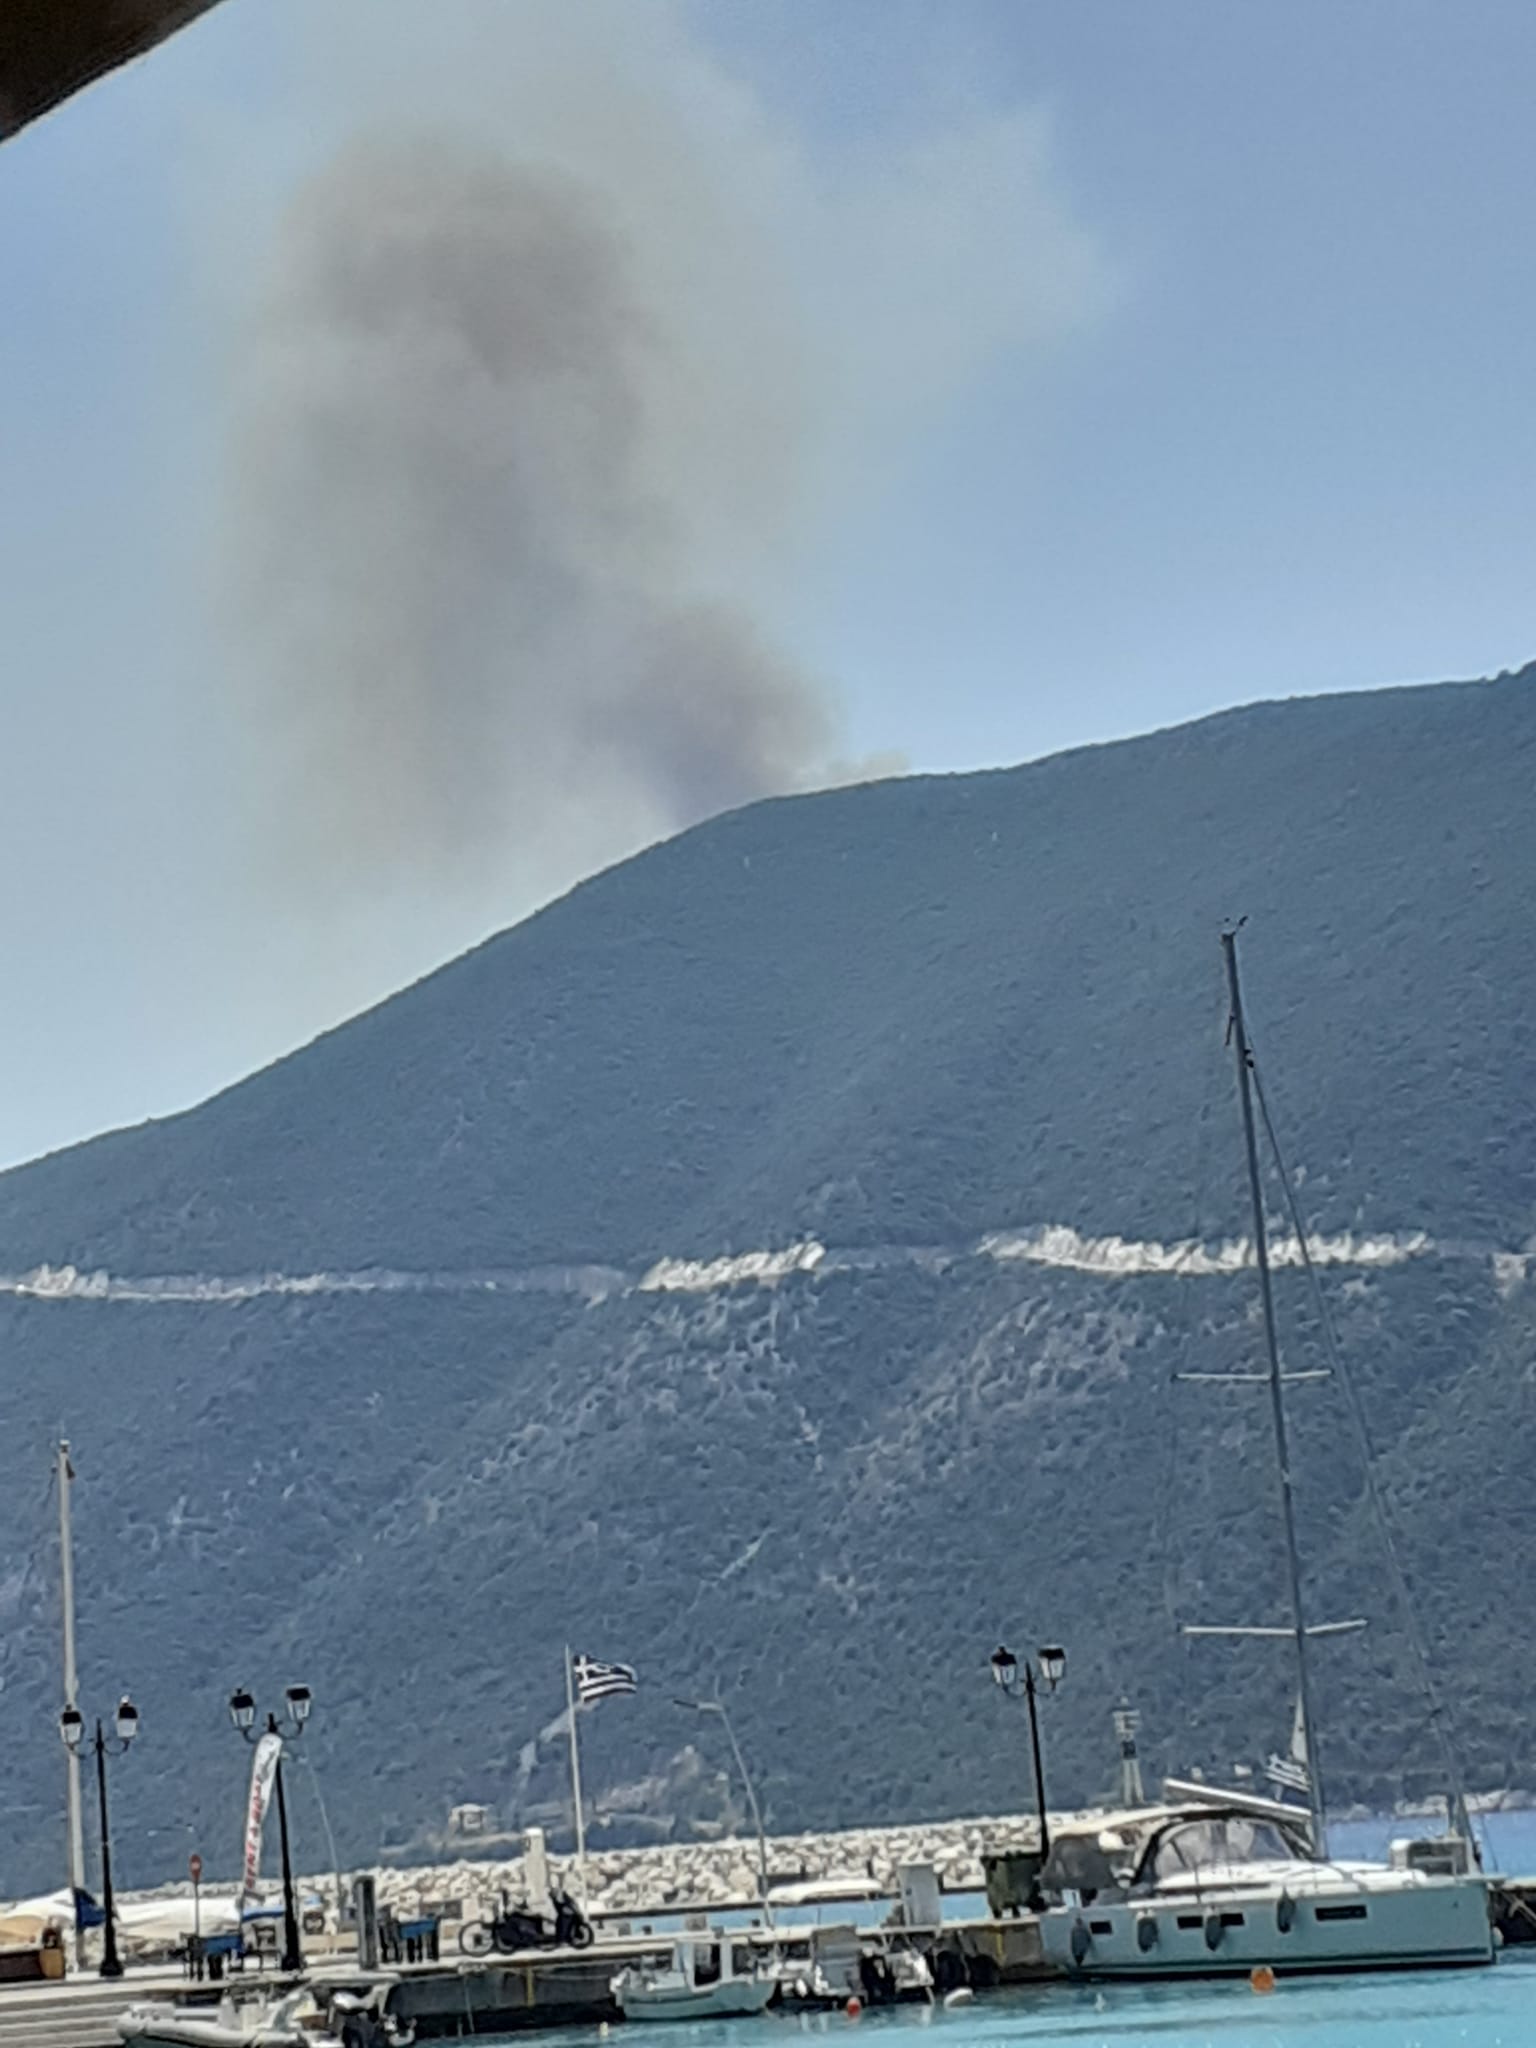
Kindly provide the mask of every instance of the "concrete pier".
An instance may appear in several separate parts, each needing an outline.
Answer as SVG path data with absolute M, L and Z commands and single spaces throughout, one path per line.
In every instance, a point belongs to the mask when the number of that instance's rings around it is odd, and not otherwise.
M 0 2048 L 121 2048 L 114 2021 L 129 2006 L 142 2000 L 169 1999 L 186 1986 L 180 1971 L 134 1970 L 113 1983 L 91 1974 L 58 1981 L 38 1981 L 0 1986 Z
M 390 1973 L 396 1980 L 389 2001 L 389 2012 L 414 2022 L 419 2041 L 620 2020 L 609 1986 L 614 1973 L 626 1962 L 642 1956 L 666 1956 L 672 1936 L 652 1935 L 614 1941 L 583 1951 L 534 1952 L 518 1956 L 419 1964 Z M 909 1936 L 929 1956 L 938 1994 L 963 1984 L 982 1990 L 1048 1980 L 1057 1974 L 1044 1960 L 1037 1921 L 1026 1915 L 1005 1920 L 964 1922 Z M 761 1943 L 771 1941 L 770 1931 L 756 1928 L 750 1937 Z M 874 1945 L 884 1930 L 859 1930 Z M 806 1931 L 785 1926 L 785 1936 Z
M 448 1958 L 365 1974 L 349 1968 L 343 1959 L 318 1963 L 311 1973 L 312 1983 L 381 1981 L 390 1984 L 389 2011 L 413 2023 L 420 2041 L 467 2038 L 621 2019 L 608 1986 L 619 1967 L 642 1956 L 662 1957 L 671 1950 L 671 1935 L 651 1934 L 615 1939 L 586 1950 L 532 1951 L 505 1957 Z M 128 2005 L 145 2000 L 177 2001 L 193 1992 L 181 1972 L 133 1969 L 114 1985 L 92 1976 L 0 1988 L 0 2048 L 119 2048 L 113 2021 Z M 1026 1915 L 1005 1920 L 964 1922 L 911 1936 L 930 1958 L 938 1994 L 965 1983 L 980 1991 L 1048 1979 L 1036 1921 Z M 286 1981 L 275 1975 L 242 1979 L 245 1988 L 272 1992 Z M 218 1987 L 201 1986 L 196 1993 L 204 2003 L 217 1998 Z
M 448 2039 L 621 2019 L 609 1988 L 612 1977 L 624 1964 L 645 1955 L 663 1955 L 671 1949 L 668 1938 L 650 1937 L 602 1944 L 586 1950 L 533 1951 L 520 1954 L 411 1965 L 388 1974 L 396 1980 L 387 2004 L 391 2015 L 413 2022 L 419 2040 Z
M 946 1959 L 953 1958 L 964 1971 L 952 1980 L 980 1990 L 1047 1980 L 1059 1974 L 1045 1959 L 1038 1921 L 1031 1913 L 1005 1919 L 966 1922 L 944 1928 L 935 1936 L 931 1957 L 938 1990 L 953 1988 L 943 1980 L 951 1974 L 945 1967 Z

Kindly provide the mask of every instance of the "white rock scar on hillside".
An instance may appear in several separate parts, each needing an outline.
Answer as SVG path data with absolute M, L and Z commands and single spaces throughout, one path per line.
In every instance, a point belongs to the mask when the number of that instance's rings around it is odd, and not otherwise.
M 479 1271 L 408 1271 L 381 1269 L 233 1275 L 115 1275 L 103 1270 L 82 1271 L 73 1264 L 42 1265 L 22 1274 L 0 1275 L 0 1293 L 52 1301 L 242 1302 L 261 1297 L 399 1293 L 561 1292 L 594 1298 L 623 1293 L 708 1293 L 735 1287 L 774 1285 L 796 1274 L 854 1272 L 911 1263 L 937 1271 L 974 1258 L 1082 1272 L 1107 1278 L 1231 1276 L 1253 1266 L 1250 1240 L 1160 1242 L 1083 1234 L 1069 1225 L 989 1231 L 972 1243 L 952 1247 L 899 1245 L 836 1249 L 809 1238 L 780 1248 L 706 1258 L 664 1257 L 642 1271 L 593 1266 L 561 1266 Z M 1436 1239 L 1420 1230 L 1356 1236 L 1347 1233 L 1306 1240 L 1314 1265 L 1382 1271 L 1428 1257 L 1488 1265 L 1501 1293 L 1525 1283 L 1536 1264 L 1536 1250 Z M 1273 1239 L 1270 1258 L 1277 1267 L 1301 1265 L 1301 1241 L 1289 1235 Z

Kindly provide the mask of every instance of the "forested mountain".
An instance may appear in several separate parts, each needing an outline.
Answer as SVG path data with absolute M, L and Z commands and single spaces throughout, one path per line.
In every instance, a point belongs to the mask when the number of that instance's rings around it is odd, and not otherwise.
M 589 1717 L 589 1789 L 607 1806 L 682 1830 L 720 1815 L 719 1759 L 670 1696 L 720 1680 L 780 1824 L 833 1823 L 1017 1804 L 1028 1791 L 1023 1730 L 985 1680 L 993 1642 L 1059 1636 L 1072 1662 L 1046 1731 L 1058 1797 L 1092 1794 L 1110 1768 L 1108 1712 L 1123 1688 L 1140 1700 L 1151 1760 L 1222 1769 L 1283 1739 L 1289 1676 L 1272 1645 L 1184 1644 L 1179 1621 L 1266 1619 L 1281 1600 L 1266 1418 L 1248 1391 L 1175 1385 L 1175 1370 L 1256 1363 L 1253 1278 L 1216 1249 L 1246 1228 L 1218 930 L 1240 914 L 1251 1028 L 1311 1229 L 1332 1240 L 1323 1277 L 1476 1782 L 1536 1781 L 1524 1711 L 1536 1676 L 1523 1555 L 1533 1458 L 1536 1202 L 1536 670 L 1493 681 L 1266 705 L 1004 772 L 902 780 L 752 806 L 632 859 L 371 1012 L 188 1114 L 96 1140 L 0 1177 L 0 1333 L 10 1398 L 0 1461 L 7 1556 L 0 1662 L 12 1813 L 0 1884 L 16 1891 L 57 1877 L 60 1779 L 48 1454 L 61 1429 L 75 1442 L 86 1709 L 135 1691 L 145 1735 L 118 1775 L 125 1883 L 172 1874 L 195 1837 L 213 1869 L 234 1868 L 243 1756 L 221 1713 L 228 1689 L 307 1680 L 318 1698 L 311 1750 L 346 1859 L 429 1835 L 462 1797 L 527 1814 L 556 1793 L 555 1744 L 529 1774 L 518 1753 L 560 1707 L 562 1642 L 639 1665 L 642 1691 Z M 1311 1587 L 1319 1615 L 1369 1613 L 1371 1630 L 1327 1647 L 1320 1679 L 1336 1797 L 1428 1790 L 1433 1761 L 1338 1388 L 1294 1392 Z M 1317 1331 L 1300 1278 L 1280 1275 L 1287 1348 L 1310 1363 Z M 326 1853 L 297 1773 L 303 1860 Z

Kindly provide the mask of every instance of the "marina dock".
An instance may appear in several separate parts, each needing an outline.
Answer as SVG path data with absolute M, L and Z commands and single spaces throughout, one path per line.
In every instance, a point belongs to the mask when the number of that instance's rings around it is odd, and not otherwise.
M 621 2019 L 608 1984 L 624 1962 L 664 1953 L 670 1939 L 651 1935 L 609 1941 L 589 1950 L 533 1953 L 524 1956 L 414 1965 L 389 1973 L 398 1980 L 389 2011 L 414 2023 L 419 2040 L 466 2037 L 479 2033 L 510 2033 L 571 2023 L 590 2024 Z M 911 1938 L 929 1958 L 939 1995 L 962 1984 L 981 1990 L 1043 1980 L 1055 1974 L 1043 1959 L 1038 1927 L 1031 1915 L 1015 1919 L 966 1922 L 927 1932 L 912 1930 Z M 881 1930 L 860 1930 L 868 1947 L 877 1946 Z
M 667 1948 L 666 1936 L 641 1935 L 607 1940 L 592 1948 L 422 1962 L 374 1972 L 349 1970 L 341 1958 L 321 1962 L 310 1973 L 311 1982 L 390 1982 L 390 2012 L 413 2023 L 420 2041 L 470 2038 L 622 2019 L 608 1986 L 622 1964 Z M 149 1999 L 217 2001 L 220 1986 L 191 1987 L 181 1971 L 134 1970 L 114 1984 L 89 1976 L 0 1988 L 0 2048 L 119 2048 L 114 2021 L 128 2005 Z M 1040 1980 L 1052 1974 L 1042 1958 L 1037 1925 L 1028 1915 L 1004 1920 L 962 1922 L 912 1937 L 929 1957 L 940 1994 L 962 1983 L 981 1990 Z M 245 1982 L 274 1990 L 286 1980 L 271 1974 Z
M 170 1999 L 187 1986 L 178 1970 L 132 1970 L 117 1982 L 104 1981 L 92 1973 L 61 1980 L 0 1985 L 0 2048 L 121 2048 L 113 2021 L 130 2005 L 141 2000 Z
M 605 1937 L 588 1949 L 532 1950 L 505 1956 L 454 1956 L 369 1970 L 336 1953 L 315 1959 L 308 1974 L 315 1987 L 387 1984 L 391 2014 L 412 2024 L 418 2041 L 460 2040 L 622 2020 L 609 1985 L 623 1964 L 665 1952 L 672 1938 L 660 1931 L 646 1931 Z M 114 2021 L 128 2005 L 148 1999 L 216 2004 L 222 1986 L 192 1985 L 178 1969 L 136 1968 L 114 1984 L 91 1975 L 0 1987 L 0 2048 L 119 2048 Z M 963 1985 L 979 1993 L 1051 1981 L 1059 1974 L 1044 1957 L 1038 1920 L 1028 1911 L 1005 1916 L 964 1919 L 902 1933 L 930 1962 L 936 1999 Z M 1499 1920 L 1510 1915 L 1536 1935 L 1536 1879 L 1506 1880 L 1494 1889 Z M 809 1933 L 807 1926 L 721 1931 L 723 1939 L 791 1940 Z M 246 1988 L 275 1991 L 291 1980 L 272 1972 L 245 1976 Z M 876 1950 L 890 1929 L 857 1929 L 865 1950 Z M 1511 1946 L 1522 1941 L 1521 1933 L 1505 1936 Z

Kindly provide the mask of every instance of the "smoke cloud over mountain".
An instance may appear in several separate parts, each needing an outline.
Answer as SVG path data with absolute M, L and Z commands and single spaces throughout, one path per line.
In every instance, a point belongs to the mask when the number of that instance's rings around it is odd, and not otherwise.
M 649 315 L 620 238 L 587 193 L 562 174 L 528 169 L 448 134 L 352 146 L 300 194 L 287 223 L 260 341 L 265 376 L 249 425 L 245 475 L 256 545 L 247 565 L 278 681 L 307 745 L 305 809 L 343 813 L 351 844 L 372 860 L 398 847 L 432 859 L 552 829 L 568 809 L 618 811 L 633 830 L 674 825 L 795 783 L 825 748 L 831 724 L 815 688 L 771 648 L 746 612 L 690 593 L 675 494 L 647 447 L 656 382 L 677 374 L 668 336 Z
M 762 795 L 845 776 L 835 691 L 795 653 L 796 579 L 819 535 L 901 471 L 903 451 L 978 370 L 1005 351 L 1056 337 L 1092 313 L 1103 290 L 1100 262 L 1053 194 L 1043 133 L 1033 117 L 948 111 L 889 160 L 815 164 L 802 139 L 705 56 L 672 10 L 585 6 L 575 20 L 464 5 L 447 25 L 393 17 L 387 46 L 358 9 L 332 9 L 306 60 L 333 92 L 247 293 L 235 349 L 227 559 L 257 772 L 276 792 L 263 825 L 302 877 L 492 876 L 538 894 L 679 825 Z

